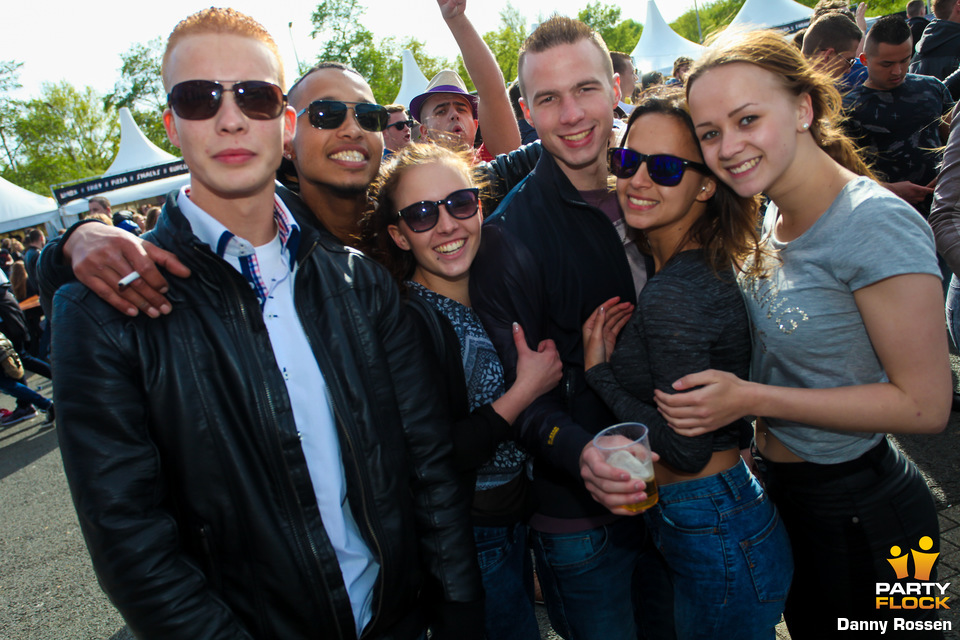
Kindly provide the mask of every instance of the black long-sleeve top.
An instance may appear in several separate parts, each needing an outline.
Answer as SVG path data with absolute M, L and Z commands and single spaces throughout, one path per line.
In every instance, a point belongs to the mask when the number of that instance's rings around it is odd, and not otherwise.
M 682 252 L 672 258 L 647 284 L 640 294 L 634 314 L 622 331 L 609 362 L 593 367 L 586 372 L 587 382 L 604 400 L 620 420 L 641 422 L 650 428 L 651 448 L 660 454 L 662 462 L 681 472 L 696 473 L 708 463 L 713 452 L 739 447 L 741 430 L 750 428 L 742 419 L 713 432 L 694 437 L 679 435 L 671 429 L 658 411 L 653 398 L 655 388 L 673 394 L 672 383 L 685 375 L 708 369 L 726 370 L 746 379 L 749 371 L 751 344 L 748 321 L 741 293 L 732 271 L 717 275 L 704 260 L 703 252 L 699 249 Z

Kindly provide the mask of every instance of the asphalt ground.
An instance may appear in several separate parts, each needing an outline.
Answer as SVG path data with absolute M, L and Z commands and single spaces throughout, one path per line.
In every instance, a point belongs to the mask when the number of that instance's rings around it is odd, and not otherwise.
M 13 426 L 0 429 L 0 640 L 131 640 L 132 636 L 97 584 L 79 528 L 63 472 L 56 431 L 42 416 Z M 954 413 L 945 432 L 932 436 L 901 436 L 896 439 L 900 448 L 920 467 L 937 502 L 941 526 L 941 555 L 938 562 L 939 582 L 951 582 L 948 593 L 957 608 L 941 611 L 941 618 L 954 623 L 946 638 L 960 640 L 960 467 L 957 455 L 960 450 L 960 414 Z M 544 607 L 537 606 L 543 640 L 560 640 L 550 627 Z M 34 375 L 29 384 L 48 397 L 51 391 L 49 381 Z M 955 354 L 951 356 L 956 389 L 957 379 L 960 361 Z M 13 399 L 0 395 L 0 407 L 13 408 Z M 790 638 L 782 623 L 777 632 L 778 638 Z M 850 637 L 871 637 L 863 632 Z

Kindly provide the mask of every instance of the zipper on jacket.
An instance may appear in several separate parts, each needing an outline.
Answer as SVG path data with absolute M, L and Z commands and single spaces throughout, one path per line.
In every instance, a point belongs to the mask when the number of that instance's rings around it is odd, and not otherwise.
M 337 613 L 338 608 L 331 596 L 332 591 L 325 575 L 316 545 L 305 524 L 299 514 L 299 506 L 291 506 L 291 499 L 287 492 L 281 492 L 283 508 L 287 516 L 287 520 L 292 524 L 291 529 L 298 547 L 308 549 L 313 558 L 323 585 L 321 599 L 325 599 L 329 604 L 338 637 L 346 639 Z M 233 298 L 237 303 L 243 326 L 252 326 L 251 314 L 248 310 L 245 296 L 253 295 L 248 291 L 241 290 L 233 276 L 238 274 L 233 267 L 205 253 L 202 248 L 193 245 L 202 259 L 209 260 L 218 268 L 224 270 L 228 275 L 227 279 L 235 294 Z M 276 426 L 276 420 L 270 420 L 273 426 L 272 435 L 276 437 L 280 460 L 284 465 L 284 478 L 295 497 L 297 492 L 294 487 L 290 486 L 292 482 L 282 445 L 279 441 L 280 430 Z M 273 417 L 277 414 L 273 396 L 267 383 L 261 374 L 258 386 L 264 391 L 267 406 L 266 417 Z M 260 366 L 250 368 L 260 372 Z
M 347 427 L 346 415 L 340 410 L 339 391 L 331 381 L 337 380 L 333 373 L 333 368 L 325 351 L 319 350 L 311 337 L 310 332 L 303 329 L 311 349 L 317 358 L 317 362 L 329 390 L 329 402 L 337 422 L 351 452 L 354 460 L 359 460 L 357 449 L 350 431 Z M 366 628 L 373 629 L 380 616 L 383 603 L 383 586 L 386 574 L 382 547 L 369 515 L 368 492 L 363 474 L 357 472 L 361 503 L 361 510 L 365 526 L 376 549 L 377 557 L 381 559 L 379 570 L 380 574 L 376 584 L 380 592 L 379 597 L 375 597 L 376 610 L 372 611 L 372 617 Z M 296 279 L 294 300 L 298 318 L 304 318 L 304 312 L 300 304 L 296 291 Z M 308 257 L 317 247 L 317 242 L 305 253 L 304 258 Z M 357 637 L 362 637 L 362 630 L 357 629 Z

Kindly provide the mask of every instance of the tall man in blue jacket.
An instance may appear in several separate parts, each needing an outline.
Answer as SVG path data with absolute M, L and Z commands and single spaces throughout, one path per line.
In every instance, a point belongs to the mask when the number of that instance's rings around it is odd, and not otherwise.
M 429 598 L 438 617 L 433 637 L 459 638 L 476 635 L 478 617 L 463 619 L 464 629 L 442 624 L 470 611 L 482 615 L 482 595 L 464 496 L 453 472 L 447 424 L 431 397 L 431 376 L 411 324 L 400 310 L 396 287 L 385 271 L 303 223 L 302 202 L 277 195 L 273 176 L 298 121 L 282 94 L 282 67 L 275 43 L 257 22 L 232 10 L 209 8 L 185 19 L 173 31 L 163 58 L 163 78 L 170 100 L 163 117 L 170 140 L 181 149 L 191 173 L 190 186 L 170 196 L 152 241 L 172 253 L 193 272 L 189 279 L 171 279 L 168 294 L 174 308 L 160 319 L 125 316 L 76 283 L 60 288 L 54 300 L 54 362 L 61 451 L 79 519 L 100 583 L 140 638 L 421 638 L 420 597 Z
M 617 420 L 584 380 L 581 325 L 600 304 L 631 306 L 646 278 L 642 261 L 633 271 L 616 225 L 623 219 L 614 193 L 607 189 L 606 153 L 615 110 L 620 98 L 619 84 L 603 39 L 581 22 L 556 16 L 541 24 L 523 45 L 518 63 L 523 113 L 541 136 L 544 152 L 531 174 L 505 198 L 484 229 L 484 240 L 471 277 L 471 298 L 501 358 L 509 382 L 515 375 L 516 356 L 510 324 L 519 321 L 532 345 L 549 338 L 555 340 L 564 364 L 564 378 L 556 391 L 537 399 L 518 421 L 523 443 L 535 457 L 534 485 L 539 507 L 531 522 L 537 569 L 553 627 L 566 639 L 634 640 L 638 637 L 672 638 L 671 587 L 666 582 L 662 560 L 648 542 L 641 518 L 621 518 L 591 499 L 580 474 L 580 455 L 596 433 Z M 635 577 L 651 590 L 652 598 L 640 597 L 640 627 L 635 623 Z M 638 482 L 624 504 L 642 496 L 643 482 Z M 654 603 L 663 605 L 659 611 L 650 611 Z

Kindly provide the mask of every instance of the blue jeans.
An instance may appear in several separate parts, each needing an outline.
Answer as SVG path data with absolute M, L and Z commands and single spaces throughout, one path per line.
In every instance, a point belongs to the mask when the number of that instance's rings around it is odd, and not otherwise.
M 634 640 L 646 638 L 653 640 L 668 640 L 674 637 L 672 605 L 673 591 L 665 563 L 651 543 L 642 519 L 625 517 L 605 526 L 574 533 L 556 534 L 533 531 L 532 539 L 538 574 L 552 627 L 564 640 Z
M 677 636 L 680 640 L 734 638 L 745 640 L 773 639 L 784 608 L 793 572 L 793 560 L 785 527 L 772 503 L 742 460 L 736 466 L 715 475 L 659 487 L 659 504 L 645 514 L 652 537 L 672 572 Z
M 473 531 L 485 594 L 485 629 L 487 638 L 491 640 L 539 640 L 540 634 L 534 606 L 532 564 L 526 541 L 527 527 L 520 522 L 509 527 L 474 527 Z
M 891 620 L 898 617 L 913 621 L 937 621 L 937 609 L 914 609 L 894 610 L 875 607 L 876 582 L 897 582 L 894 570 L 888 561 L 893 545 L 905 550 L 916 549 L 921 536 L 929 536 L 933 542 L 932 552 L 939 553 L 939 525 L 934 500 L 917 468 L 885 440 L 856 460 L 837 464 L 760 462 L 768 493 L 777 506 L 790 535 L 795 563 L 795 576 L 783 615 L 793 640 L 818 640 L 837 636 L 837 618 L 845 617 L 851 620 Z M 925 631 L 918 637 L 943 638 L 942 632 Z M 937 582 L 935 566 L 929 581 Z
M 960 281 L 955 274 L 950 279 L 949 287 L 946 297 L 946 314 L 948 330 L 954 345 L 960 347 L 958 341 L 960 337 L 960 303 Z
M 52 401 L 39 394 L 26 385 L 10 378 L 0 372 L 0 391 L 8 394 L 16 398 L 18 407 L 33 405 L 45 411 L 53 404 Z

